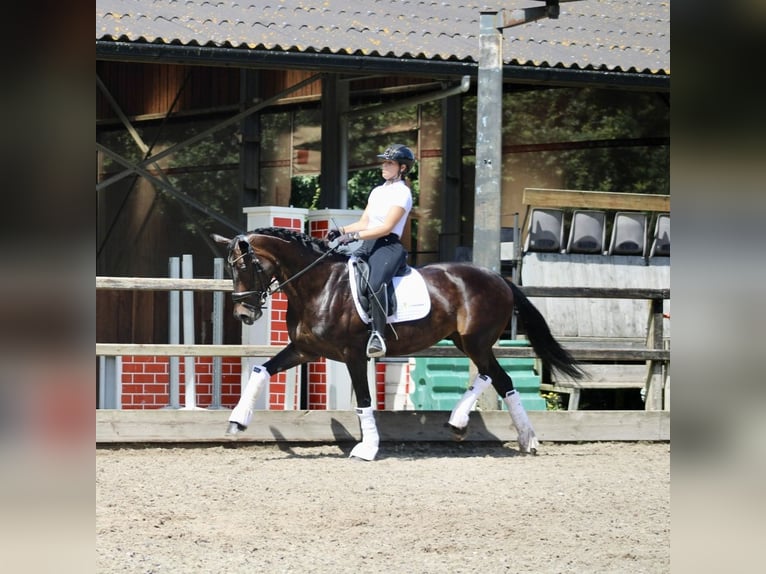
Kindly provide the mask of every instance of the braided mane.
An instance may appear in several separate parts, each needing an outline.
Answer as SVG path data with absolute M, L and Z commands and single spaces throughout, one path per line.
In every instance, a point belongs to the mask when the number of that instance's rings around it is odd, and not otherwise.
M 303 246 L 312 249 L 317 252 L 324 253 L 328 251 L 327 244 L 323 241 L 311 237 L 303 233 L 289 229 L 280 227 L 268 227 L 264 228 L 258 228 L 250 231 L 247 233 L 267 235 L 287 241 L 298 242 Z

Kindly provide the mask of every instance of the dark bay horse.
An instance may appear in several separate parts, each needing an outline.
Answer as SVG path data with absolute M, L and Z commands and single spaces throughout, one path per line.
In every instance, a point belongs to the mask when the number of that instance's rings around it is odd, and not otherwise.
M 251 324 L 261 316 L 261 307 L 272 292 L 282 290 L 288 301 L 286 320 L 290 343 L 272 358 L 254 369 L 229 419 L 228 434 L 235 434 L 246 429 L 252 417 L 256 400 L 272 375 L 322 357 L 345 363 L 354 389 L 363 440 L 351 451 L 351 456 L 373 461 L 377 453 L 379 438 L 368 387 L 366 345 L 369 328 L 361 319 L 353 301 L 348 271 L 348 256 L 336 252 L 324 242 L 284 228 L 261 228 L 230 239 L 214 234 L 210 237 L 228 247 L 227 260 L 233 279 L 234 314 L 242 323 Z M 497 361 L 492 348 L 510 322 L 515 304 L 519 319 L 536 354 L 553 369 L 577 380 L 584 375 L 573 358 L 553 337 L 544 318 L 518 287 L 495 272 L 469 263 L 436 263 L 417 268 L 425 280 L 430 301 L 430 311 L 424 318 L 389 325 L 386 335 L 389 356 L 404 356 L 428 348 L 443 339 L 450 339 L 476 366 L 479 374 L 452 411 L 447 425 L 459 439 L 467 428 L 470 412 L 482 391 L 491 384 L 506 403 L 516 429 L 521 453 L 535 453 L 538 445 L 535 434 L 510 378 Z

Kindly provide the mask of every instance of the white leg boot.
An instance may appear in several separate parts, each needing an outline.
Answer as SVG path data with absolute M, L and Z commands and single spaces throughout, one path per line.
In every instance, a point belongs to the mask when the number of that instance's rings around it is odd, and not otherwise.
M 464 394 L 453 409 L 448 422 L 449 425 L 457 429 L 464 429 L 468 425 L 470 413 L 482 392 L 491 385 L 492 380 L 489 376 L 483 375 L 478 375 L 472 384 Z
M 227 434 L 236 434 L 239 430 L 243 430 L 250 424 L 257 399 L 268 382 L 269 374 L 267 370 L 262 366 L 254 366 L 252 372 L 236 406 L 232 411 L 228 419 L 230 423 Z
M 507 406 L 514 425 L 517 429 L 519 446 L 522 453 L 529 453 L 536 454 L 539 444 L 534 431 L 516 390 L 512 390 L 503 399 Z
M 374 416 L 372 406 L 365 408 L 357 408 L 356 411 L 359 417 L 362 435 L 362 441 L 355 446 L 351 452 L 349 457 L 354 457 L 369 461 L 374 460 L 379 448 L 379 436 Z

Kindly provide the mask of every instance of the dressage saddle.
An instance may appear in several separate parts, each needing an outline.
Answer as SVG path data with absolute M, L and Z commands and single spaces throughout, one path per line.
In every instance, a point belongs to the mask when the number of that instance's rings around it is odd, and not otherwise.
M 353 261 L 354 273 L 357 288 L 357 292 L 360 304 L 365 313 L 370 314 L 370 307 L 372 296 L 369 287 L 369 277 L 370 269 L 369 264 L 365 260 L 357 258 Z M 396 314 L 396 300 L 393 282 L 388 283 L 386 292 L 388 307 L 388 316 Z M 405 260 L 395 272 L 394 277 L 399 276 L 405 276 L 410 273 L 412 269 Z

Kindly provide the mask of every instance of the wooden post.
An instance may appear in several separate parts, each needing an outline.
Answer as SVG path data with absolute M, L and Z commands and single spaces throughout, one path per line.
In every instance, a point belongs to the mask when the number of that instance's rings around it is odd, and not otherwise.
M 645 406 L 645 410 L 663 410 L 663 362 L 656 360 L 650 360 L 646 362 L 648 366 Z M 647 346 L 651 348 L 661 350 L 663 347 L 663 298 L 653 298 L 651 301 L 651 315 L 649 323 L 649 329 Z

